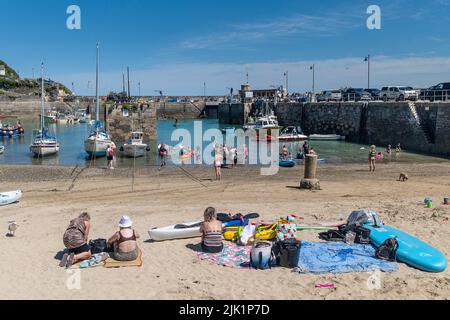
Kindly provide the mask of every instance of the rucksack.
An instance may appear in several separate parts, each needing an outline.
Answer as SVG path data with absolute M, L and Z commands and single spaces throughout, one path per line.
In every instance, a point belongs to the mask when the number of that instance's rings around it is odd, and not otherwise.
M 251 250 L 250 259 L 250 266 L 256 269 L 263 270 L 271 269 L 272 265 L 271 266 L 273 256 L 272 245 L 270 242 L 261 241 L 254 244 Z
M 293 239 L 286 239 L 288 240 L 280 241 L 276 242 L 274 249 L 274 254 L 276 258 L 278 265 L 285 268 L 295 268 L 296 266 L 295 258 L 297 254 L 300 249 L 301 245 L 300 241 Z
M 108 240 L 102 239 L 98 239 L 96 240 L 92 240 L 89 242 L 89 246 L 92 254 L 99 254 L 104 252 L 108 252 L 107 241 Z
M 379 259 L 392 262 L 396 261 L 397 251 L 399 247 L 399 244 L 396 238 L 390 238 L 385 241 L 377 250 L 375 254 L 375 256 Z
M 319 234 L 319 238 L 326 241 L 345 241 L 346 235 L 348 232 L 352 232 L 356 235 L 355 239 L 355 243 L 362 244 L 370 244 L 370 238 L 371 230 L 364 227 L 356 225 L 343 225 L 345 226 L 340 226 L 338 230 L 331 230 Z

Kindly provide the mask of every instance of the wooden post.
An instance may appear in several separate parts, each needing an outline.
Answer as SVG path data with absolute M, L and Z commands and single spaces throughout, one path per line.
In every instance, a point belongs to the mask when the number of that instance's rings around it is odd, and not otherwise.
M 316 190 L 321 190 L 320 186 L 320 182 L 317 178 L 317 160 L 318 160 L 316 155 L 306 155 L 305 162 L 305 172 L 304 179 L 301 180 L 300 187 L 301 189 Z

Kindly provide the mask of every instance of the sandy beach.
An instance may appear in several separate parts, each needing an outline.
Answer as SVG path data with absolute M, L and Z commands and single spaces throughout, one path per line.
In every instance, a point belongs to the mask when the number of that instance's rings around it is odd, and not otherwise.
M 436 247 L 448 256 L 450 252 L 450 207 L 441 206 L 442 199 L 450 194 L 450 163 L 444 160 L 440 164 L 382 164 L 376 173 L 369 173 L 366 165 L 321 166 L 318 173 L 323 191 L 313 192 L 297 189 L 304 168 L 282 169 L 277 176 L 262 177 L 257 167 L 241 167 L 223 170 L 224 179 L 220 182 L 213 181 L 214 170 L 197 167 L 173 168 L 147 168 L 136 171 L 132 193 L 132 173 L 128 170 L 85 169 L 61 167 L 20 166 L 0 165 L 1 191 L 22 189 L 25 195 L 18 204 L 0 208 L 0 299 L 302 299 L 450 299 L 450 270 L 440 274 L 424 273 L 400 263 L 398 273 L 382 274 L 380 290 L 369 290 L 366 283 L 370 274 L 362 273 L 317 276 L 313 275 L 302 275 L 281 268 L 265 271 L 226 268 L 201 261 L 186 245 L 199 243 L 199 239 L 193 239 L 154 243 L 147 241 L 149 227 L 163 226 L 201 219 L 205 207 L 213 206 L 220 212 L 257 212 L 266 220 L 275 220 L 281 216 L 295 214 L 303 218 L 303 223 L 309 224 L 346 219 L 354 209 L 372 209 L 379 212 L 385 223 L 414 235 Z M 83 211 L 88 211 L 92 217 L 91 239 L 110 237 L 115 232 L 118 220 L 123 213 L 131 215 L 142 237 L 139 242 L 142 249 L 144 263 L 141 268 L 115 269 L 94 268 L 81 271 L 81 290 L 69 290 L 66 285 L 69 274 L 58 266 L 57 253 L 64 249 L 62 236 L 70 220 L 79 215 Z M 14 238 L 6 237 L 7 227 L 10 220 L 15 220 L 19 227 Z M 302 240 L 318 241 L 317 232 L 309 231 L 300 233 Z M 424 208 L 423 199 L 430 196 L 435 199 L 435 209 Z M 315 289 L 315 283 L 335 283 L 335 289 Z M 409 172 L 410 180 L 405 183 L 396 181 L 401 172 Z

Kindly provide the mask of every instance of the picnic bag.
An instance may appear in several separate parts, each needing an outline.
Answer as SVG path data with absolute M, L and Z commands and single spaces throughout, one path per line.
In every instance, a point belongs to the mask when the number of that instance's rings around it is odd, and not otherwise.
M 291 219 L 284 220 L 283 218 L 278 224 L 276 231 L 277 235 L 276 239 L 277 241 L 281 241 L 289 239 L 295 239 L 296 237 L 297 228 L 297 224 Z
M 250 264 L 253 268 L 261 270 L 271 269 L 271 263 L 273 255 L 272 250 L 272 243 L 264 241 L 260 241 L 255 243 L 252 247 L 250 257 Z

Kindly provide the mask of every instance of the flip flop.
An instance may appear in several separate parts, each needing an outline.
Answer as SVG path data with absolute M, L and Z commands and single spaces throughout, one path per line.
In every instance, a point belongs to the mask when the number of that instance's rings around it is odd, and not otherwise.
M 261 216 L 257 213 L 250 213 L 248 214 L 244 217 L 244 218 L 248 220 L 252 219 L 256 219 L 260 217 Z
M 62 260 L 60 262 L 59 267 L 65 267 L 67 265 L 68 257 L 69 259 L 69 254 L 67 253 L 66 252 L 63 256 Z
M 66 269 L 68 269 L 72 267 L 74 262 L 74 258 L 75 254 L 73 253 L 72 252 L 68 258 L 66 266 Z

